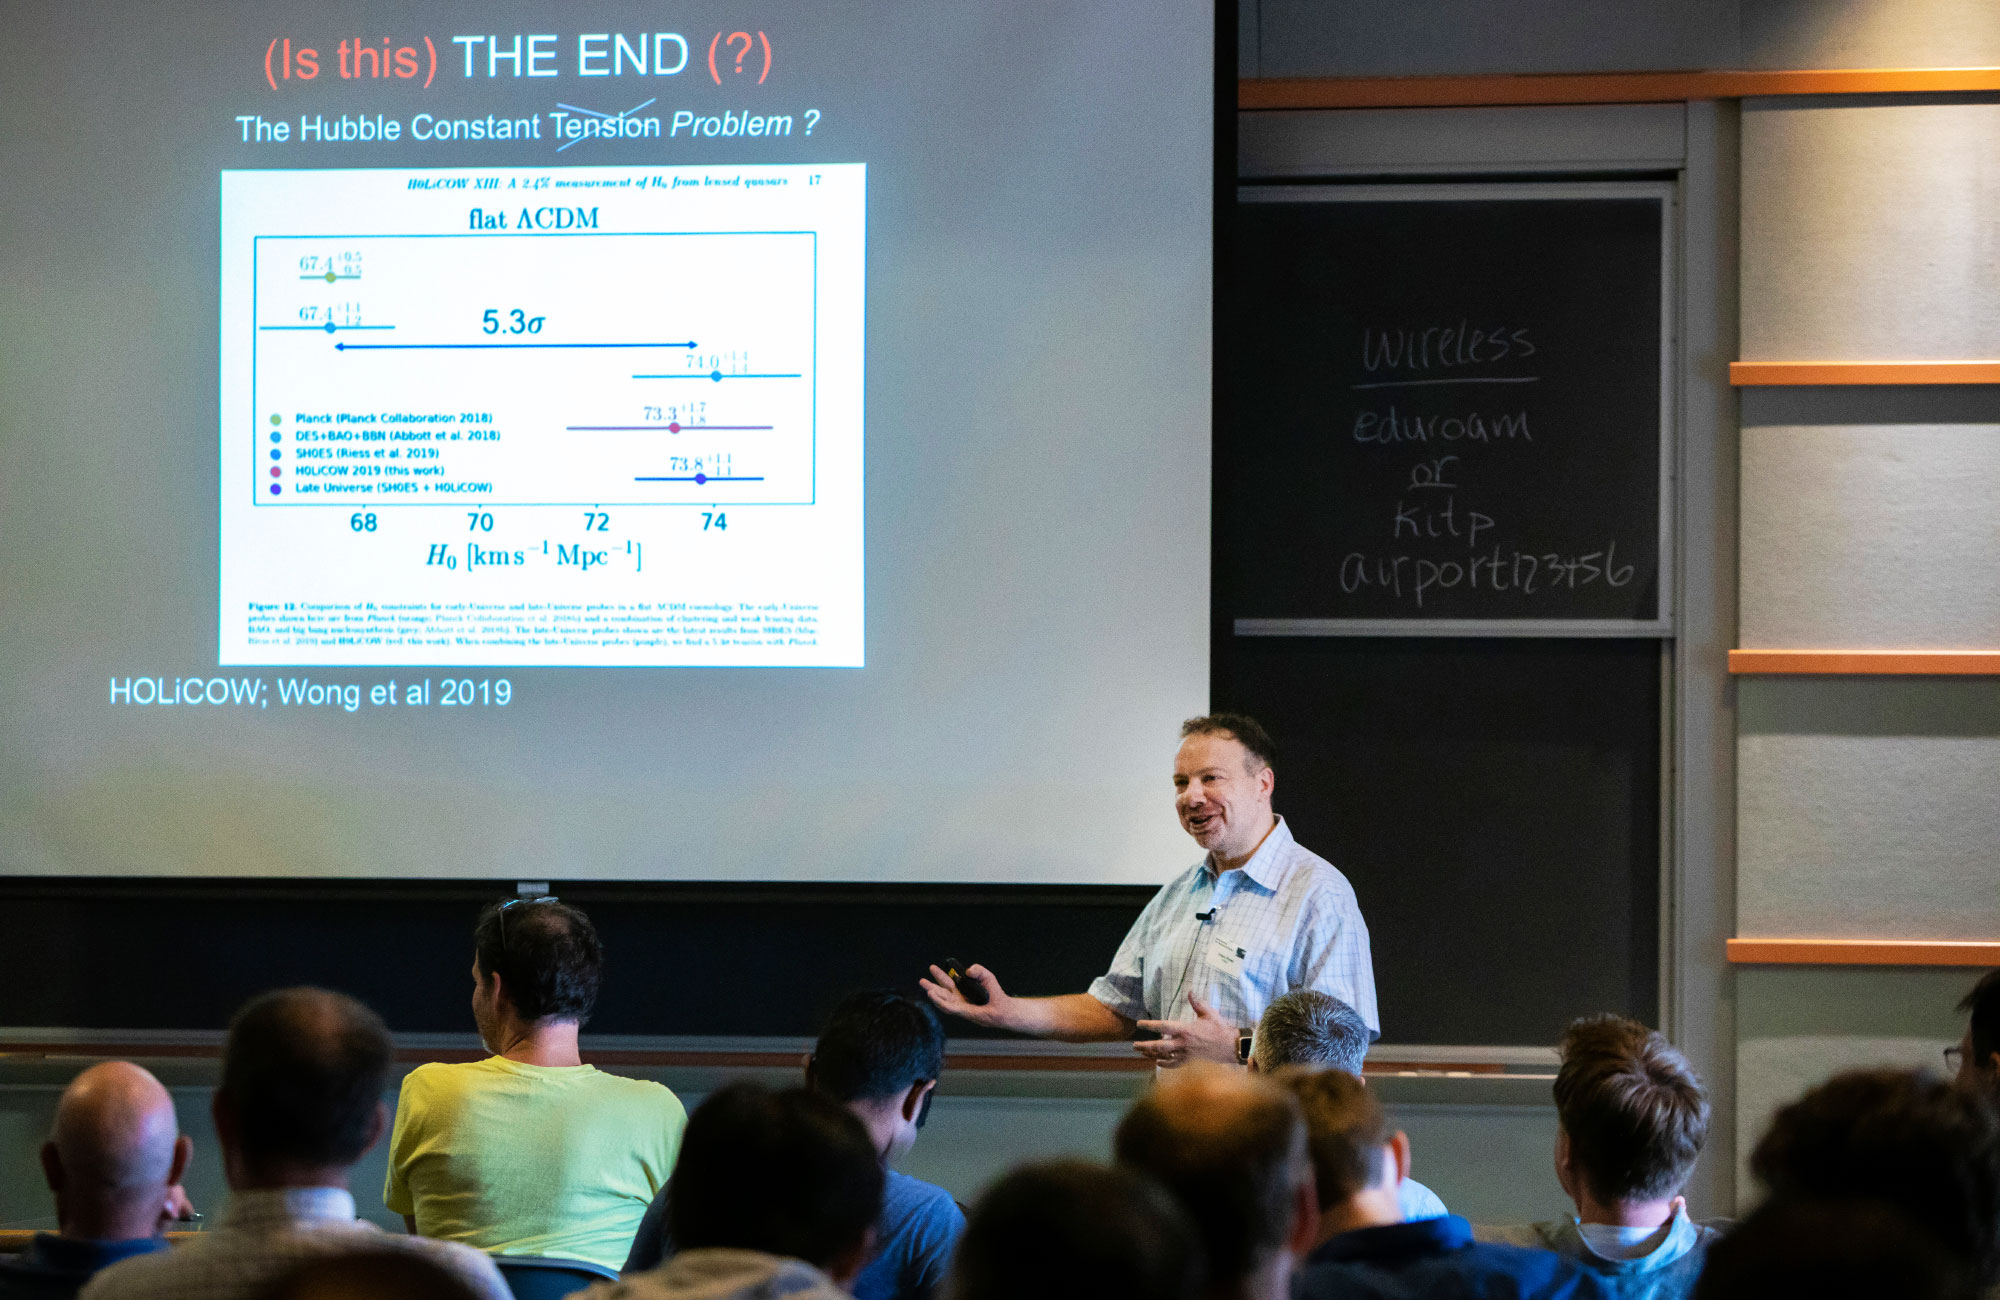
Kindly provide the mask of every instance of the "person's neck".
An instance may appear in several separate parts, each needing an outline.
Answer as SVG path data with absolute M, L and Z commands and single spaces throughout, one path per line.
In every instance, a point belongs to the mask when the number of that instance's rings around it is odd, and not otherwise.
M 1601 1202 L 1584 1190 L 1575 1197 L 1579 1221 L 1588 1224 L 1627 1227 L 1659 1228 L 1672 1220 L 1683 1203 L 1679 1196 L 1643 1201 Z
M 1266 825 L 1254 843 L 1237 854 L 1231 855 L 1218 850 L 1211 853 L 1211 862 L 1215 872 L 1218 876 L 1225 872 L 1242 868 L 1251 860 L 1278 825 L 1276 815 L 1266 813 Z
M 580 1025 L 574 1020 L 549 1020 L 537 1022 L 524 1022 L 510 1016 L 502 1025 L 499 1042 L 493 1045 L 494 1054 L 522 1064 L 553 1067 L 573 1067 L 582 1065 L 578 1042 Z
M 292 1162 L 250 1163 L 231 1153 L 225 1151 L 225 1174 L 230 1189 L 237 1192 L 272 1191 L 321 1188 L 348 1190 L 351 1167 L 340 1165 L 316 1165 Z
M 112 1201 L 79 1205 L 63 1204 L 58 1207 L 58 1235 L 69 1239 L 105 1242 L 137 1240 L 154 1236 L 159 1232 L 166 1191 L 160 1187 L 149 1199 L 127 1197 Z
M 1315 1249 L 1341 1233 L 1364 1228 L 1390 1226 L 1404 1221 L 1396 1185 L 1390 1183 L 1364 1189 L 1341 1201 L 1322 1210 L 1319 1231 L 1315 1239 Z
M 847 1102 L 844 1107 L 861 1122 L 879 1159 L 885 1168 L 889 1167 L 890 1155 L 900 1123 L 901 1115 L 899 1105 L 877 1103 L 864 1099 Z

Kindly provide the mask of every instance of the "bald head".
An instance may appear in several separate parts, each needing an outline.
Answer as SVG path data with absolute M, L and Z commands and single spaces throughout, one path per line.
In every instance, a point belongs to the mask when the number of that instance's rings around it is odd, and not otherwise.
M 1182 1202 L 1202 1231 L 1215 1283 L 1224 1288 L 1251 1275 L 1280 1253 L 1292 1238 L 1300 1190 L 1310 1186 L 1304 1126 L 1296 1103 L 1284 1089 L 1247 1072 L 1197 1064 L 1172 1073 L 1136 1104 L 1120 1125 L 1114 1142 L 1118 1162 L 1159 1180 Z
M 172 1188 L 179 1180 L 192 1144 L 179 1136 L 172 1097 L 151 1073 L 128 1062 L 108 1062 L 88 1068 L 73 1080 L 60 1098 L 48 1142 L 41 1151 L 44 1171 L 57 1200 L 58 1219 L 64 1234 L 104 1240 L 150 1237 L 157 1229 Z

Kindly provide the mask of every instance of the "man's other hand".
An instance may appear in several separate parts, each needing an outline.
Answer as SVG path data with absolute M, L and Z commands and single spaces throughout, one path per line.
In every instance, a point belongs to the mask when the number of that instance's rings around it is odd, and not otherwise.
M 1134 1043 L 1135 1050 L 1164 1067 L 1176 1067 L 1197 1059 L 1235 1065 L 1239 1028 L 1220 1017 L 1210 1005 L 1191 994 L 1188 1000 L 1196 1018 L 1192 1021 L 1144 1020 L 1138 1022 L 1138 1029 L 1159 1033 L 1159 1039 Z
M 937 965 L 930 966 L 929 978 L 920 979 L 920 985 L 939 1011 L 984 1027 L 1009 1029 L 1014 1027 L 1010 1011 L 1013 1000 L 1005 993 L 996 977 L 981 965 L 975 964 L 965 969 L 966 976 L 980 984 L 986 991 L 987 999 L 984 1005 L 974 1005 L 960 993 L 954 981 Z

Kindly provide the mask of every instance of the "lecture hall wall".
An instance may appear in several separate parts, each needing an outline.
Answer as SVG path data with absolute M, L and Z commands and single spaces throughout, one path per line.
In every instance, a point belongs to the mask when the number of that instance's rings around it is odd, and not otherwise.
M 2000 676 L 1739 676 L 1727 683 L 1735 718 L 1735 752 L 1715 756 L 1718 775 L 1734 764 L 1735 860 L 1713 873 L 1738 937 L 1886 940 L 2000 940 Z M 2000 95 L 1777 97 L 1733 103 L 1738 215 L 1735 297 L 1737 359 L 1761 362 L 2000 359 Z M 1741 388 L 1739 405 L 1735 520 L 1737 646 L 1768 648 L 2000 650 L 2000 385 Z M 1240 69 L 1245 78 L 1733 70 L 2000 67 L 2000 7 L 1989 0 L 1509 0 L 1241 0 Z M 1961 1032 L 1952 1006 L 1977 975 L 1973 966 L 1737 964 L 1704 986 L 1715 1005 L 1681 1008 L 1683 1024 L 1724 1029 L 1697 1053 L 1725 1111 L 1707 1201 L 1724 1202 L 1732 1162 L 1742 1199 L 1755 1193 L 1741 1166 L 1774 1106 L 1840 1067 L 1868 1062 L 1939 1065 L 1937 1051 Z

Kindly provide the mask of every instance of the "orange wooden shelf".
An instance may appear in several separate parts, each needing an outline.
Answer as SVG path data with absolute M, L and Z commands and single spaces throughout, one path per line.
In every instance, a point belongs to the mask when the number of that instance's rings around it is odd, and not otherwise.
M 2000 67 L 1773 71 L 1696 71 L 1537 75 L 1243 79 L 1238 82 L 1238 107 L 1244 111 L 1389 107 L 1431 107 L 1672 102 L 1770 96 L 1989 92 L 2000 89 Z
M 1734 938 L 1727 941 L 1727 959 L 1734 964 L 1787 964 L 2000 967 L 2000 941 L 1860 940 L 1769 938 Z
M 2000 384 L 2000 360 L 1966 360 L 1962 361 L 1877 362 L 1733 362 L 1730 366 L 1730 381 L 1733 386 L 1814 386 L 1963 385 Z
M 2000 675 L 2000 650 L 1936 651 L 1789 650 L 1785 649 L 1736 649 L 1729 651 L 1729 672 L 1740 675 L 1777 674 L 1907 675 Z

